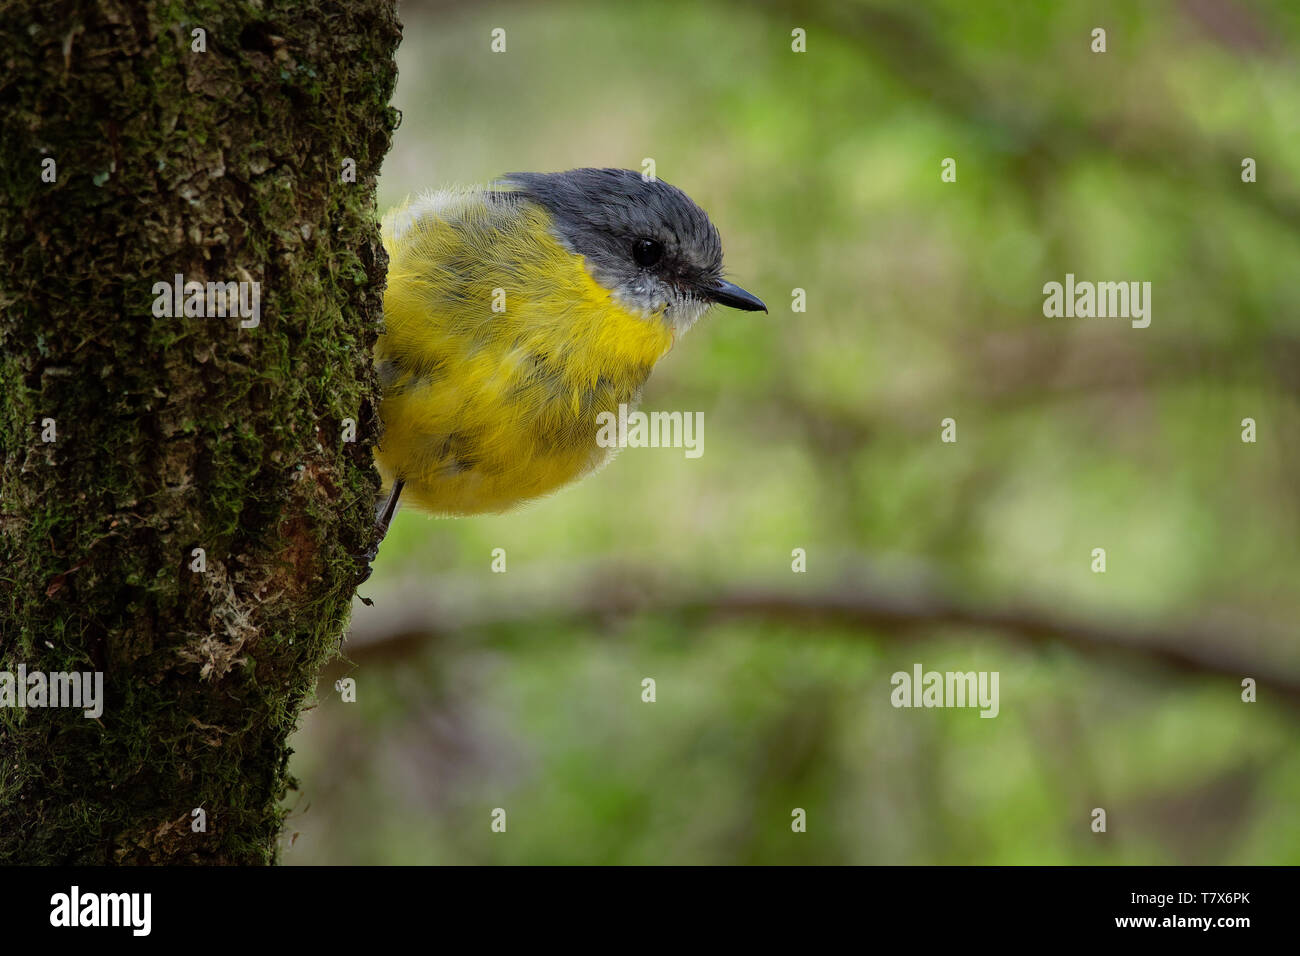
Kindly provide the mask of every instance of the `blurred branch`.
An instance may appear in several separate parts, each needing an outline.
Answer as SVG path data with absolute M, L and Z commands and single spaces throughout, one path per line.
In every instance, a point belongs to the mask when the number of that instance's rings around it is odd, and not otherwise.
M 1089 622 L 1029 601 L 986 605 L 950 597 L 934 576 L 921 570 L 906 583 L 859 571 L 836 587 L 823 590 L 724 585 L 713 589 L 684 582 L 647 568 L 614 568 L 598 565 L 532 575 L 511 571 L 509 584 L 502 575 L 480 574 L 462 579 L 439 578 L 438 596 L 422 582 L 376 597 L 375 608 L 356 608 L 344 654 L 356 663 L 408 656 L 431 638 L 504 626 L 591 622 L 607 625 L 635 615 L 669 616 L 693 622 L 740 619 L 801 625 L 829 625 L 868 632 L 885 641 L 933 637 L 936 631 L 951 629 L 983 631 L 1032 647 L 1062 644 L 1084 655 L 1115 655 L 1185 674 L 1228 678 L 1237 686 L 1244 677 L 1256 678 L 1265 696 L 1277 695 L 1300 708 L 1300 674 L 1242 651 L 1245 645 L 1283 646 L 1282 640 L 1267 645 L 1267 629 L 1252 621 L 1208 622 L 1203 614 L 1196 623 L 1154 626 Z

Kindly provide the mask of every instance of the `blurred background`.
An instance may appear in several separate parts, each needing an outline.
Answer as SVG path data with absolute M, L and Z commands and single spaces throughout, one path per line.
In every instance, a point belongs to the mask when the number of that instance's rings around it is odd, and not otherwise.
M 603 472 L 514 514 L 446 521 L 399 511 L 345 645 L 296 737 L 286 863 L 918 863 L 1300 863 L 1300 654 L 1295 637 L 1300 610 L 1300 326 L 1296 289 L 1300 244 L 1300 5 L 1214 0 L 1034 3 L 950 0 L 785 4 L 693 2 L 405 4 L 397 103 L 404 116 L 380 183 L 383 208 L 432 186 L 486 182 L 509 171 L 656 164 L 657 176 L 688 191 L 721 229 L 729 276 L 769 302 L 771 315 L 715 311 L 684 338 L 650 378 L 642 409 L 704 412 L 704 456 L 689 460 L 680 449 L 625 449 Z M 1070 272 L 1080 279 L 1152 282 L 1152 323 L 1043 317 L 1043 285 Z M 924 669 L 1000 672 L 1000 713 L 891 707 L 891 673 Z M 332 682 L 355 678 L 358 702 L 342 704 Z M 1242 703 L 1244 677 L 1258 680 L 1259 703 Z M 490 832 L 492 809 L 507 810 L 507 833 Z M 1106 29 L 1107 53 L 1090 52 L 1094 27 Z M 807 810 L 807 833 L 791 832 L 792 809 Z M 956 420 L 957 442 L 940 442 L 942 419 Z M 506 53 L 490 52 L 492 29 L 506 30 Z M 792 29 L 805 29 L 807 53 L 792 53 Z M 1244 157 L 1256 160 L 1258 182 L 1242 183 Z M 1090 830 L 1096 807 L 1107 810 L 1107 833 Z M 807 573 L 792 572 L 793 549 L 806 549 Z M 806 289 L 807 312 L 791 311 L 793 289 Z M 1092 572 L 1094 547 L 1106 549 L 1107 572 Z M 642 702 L 643 678 L 656 679 L 656 703 Z M 493 549 L 505 549 L 507 573 L 492 573 Z M 1245 417 L 1257 422 L 1258 442 L 1241 441 Z M 956 159 L 956 183 L 939 177 L 946 157 Z

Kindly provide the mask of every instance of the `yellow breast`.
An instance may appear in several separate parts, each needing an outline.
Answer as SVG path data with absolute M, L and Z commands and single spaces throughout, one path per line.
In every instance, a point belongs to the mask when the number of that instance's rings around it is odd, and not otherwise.
M 534 204 L 489 203 L 483 190 L 436 194 L 394 211 L 384 219 L 383 239 L 391 261 L 384 302 L 386 327 L 375 352 L 384 390 L 380 413 L 385 428 L 375 458 L 387 484 L 399 476 L 406 481 L 402 499 L 437 514 L 466 514 L 501 511 L 559 488 L 605 462 L 609 451 L 596 445 L 597 415 L 635 404 L 650 369 L 674 344 L 667 323 L 626 310 L 588 274 L 581 257 L 570 254 L 552 237 L 548 215 Z

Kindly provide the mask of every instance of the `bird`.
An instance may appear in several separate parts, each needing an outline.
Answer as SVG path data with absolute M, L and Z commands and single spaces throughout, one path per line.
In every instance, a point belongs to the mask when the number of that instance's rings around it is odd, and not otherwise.
M 378 538 L 382 540 L 400 497 L 418 509 L 441 517 L 504 512 L 557 490 L 599 468 L 614 451 L 597 443 L 598 415 L 635 407 L 651 370 L 712 305 L 767 312 L 764 301 L 723 278 L 721 238 L 708 216 L 686 193 L 662 180 L 625 169 L 581 168 L 561 172 L 508 174 L 486 186 L 443 188 L 404 202 L 383 216 L 380 235 L 389 260 L 381 331 L 375 347 L 382 430 L 374 457 L 388 494 L 377 509 Z

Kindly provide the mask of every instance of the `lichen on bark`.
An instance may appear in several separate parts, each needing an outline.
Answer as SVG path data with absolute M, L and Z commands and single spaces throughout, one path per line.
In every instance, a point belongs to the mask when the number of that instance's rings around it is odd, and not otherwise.
M 104 715 L 90 720 L 75 710 L 0 708 L 0 863 L 261 863 L 275 860 L 289 774 L 287 739 L 345 625 L 361 554 L 370 542 L 378 477 L 370 460 L 377 424 L 371 348 L 379 326 L 385 260 L 375 224 L 374 183 L 396 121 L 390 102 L 399 30 L 393 0 L 132 2 L 23 0 L 7 6 L 0 33 L 0 484 L 0 671 L 103 671 Z M 154 315 L 155 283 L 185 280 L 260 283 L 260 324 L 242 329 L 238 318 Z M 343 441 L 343 420 L 356 420 L 356 442 Z M 191 827 L 196 807 L 207 813 L 206 833 Z M 206 571 L 191 571 L 196 547 L 206 554 Z M 342 175 L 348 159 L 355 162 L 355 183 Z

